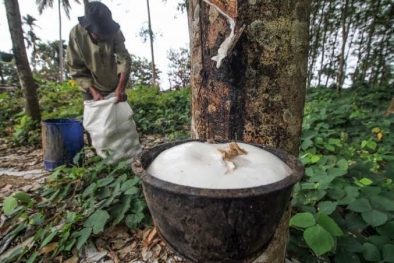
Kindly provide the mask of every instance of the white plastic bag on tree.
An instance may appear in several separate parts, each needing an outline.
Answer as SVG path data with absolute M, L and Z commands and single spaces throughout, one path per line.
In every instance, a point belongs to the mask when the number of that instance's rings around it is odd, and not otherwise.
M 98 101 L 89 100 L 84 102 L 84 108 L 83 127 L 89 132 L 93 146 L 100 157 L 105 158 L 109 156 L 109 163 L 113 164 L 123 160 L 132 161 L 132 158 L 142 150 L 140 144 L 139 137 L 133 117 L 133 112 L 128 102 L 116 103 L 116 98 L 113 92 L 102 100 Z

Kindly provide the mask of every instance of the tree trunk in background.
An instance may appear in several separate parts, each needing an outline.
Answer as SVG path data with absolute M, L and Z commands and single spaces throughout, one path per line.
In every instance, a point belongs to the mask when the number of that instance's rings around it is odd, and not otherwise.
M 64 71 L 64 67 L 63 50 L 62 31 L 62 27 L 61 10 L 61 2 L 62 1 L 58 0 L 58 6 L 59 24 L 59 82 L 63 82 Z
M 33 78 L 28 59 L 25 46 L 23 34 L 21 17 L 20 12 L 19 5 L 17 0 L 4 0 L 6 10 L 6 14 L 7 18 L 12 42 L 13 50 L 14 57 L 20 81 L 21 86 L 23 90 L 25 99 L 25 109 L 26 115 L 30 117 L 36 121 L 40 121 L 41 116 L 40 111 L 38 100 L 37 91 L 37 86 Z
M 362 63 L 363 67 L 362 72 L 362 76 L 361 81 L 366 81 L 367 73 L 368 70 L 371 66 L 370 55 L 372 51 L 373 46 L 372 45 L 375 31 L 377 24 L 377 19 L 378 19 L 377 15 L 374 15 L 368 32 L 367 37 L 366 54 L 364 58 Z M 374 9 L 373 14 L 379 14 L 380 4 L 381 6 L 381 0 L 377 0 L 377 2 Z
M 309 13 L 309 0 L 280 1 L 209 0 L 192 0 L 189 11 L 191 46 L 192 137 L 202 139 L 231 139 L 264 144 L 280 148 L 296 156 L 299 151 L 307 72 Z M 288 239 L 288 222 L 291 212 L 287 212 L 266 252 L 255 263 L 283 263 Z M 230 25 L 233 20 L 235 24 L 235 31 L 233 35 Z M 218 49 L 224 41 L 228 44 Z M 211 60 L 214 55 L 217 61 Z M 212 1 L 214 5 L 207 4 Z
M 152 85 L 155 86 L 156 86 L 156 70 L 154 57 L 153 38 L 153 33 L 151 23 L 150 8 L 149 4 L 149 0 L 147 0 L 148 21 L 148 25 L 150 41 L 151 54 L 152 62 Z
M 2 65 L 0 60 L 0 73 L 1 85 L 5 85 L 5 81 L 3 73 L 3 70 Z
M 339 66 L 337 78 L 337 93 L 340 93 L 344 82 L 345 68 L 345 62 L 346 64 L 345 57 L 345 49 L 347 42 L 349 31 L 349 27 L 347 23 L 351 23 L 351 20 L 347 21 L 348 12 L 349 0 L 345 0 L 345 2 L 342 8 L 341 17 L 342 38 L 341 48 L 341 52 L 339 55 Z
M 394 96 L 393 96 L 389 106 L 387 110 L 386 111 L 385 115 L 388 116 L 393 113 L 394 113 Z

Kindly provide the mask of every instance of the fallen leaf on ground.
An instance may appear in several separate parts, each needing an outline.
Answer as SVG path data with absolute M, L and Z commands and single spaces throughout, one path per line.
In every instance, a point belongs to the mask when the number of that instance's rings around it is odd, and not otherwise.
M 56 248 L 58 244 L 57 242 L 52 242 L 54 243 L 51 243 L 41 249 L 40 252 L 42 254 L 44 254 L 48 253 L 52 251 Z
M 74 255 L 74 256 L 64 261 L 63 263 L 78 263 L 78 259 L 79 260 L 77 256 Z
M 157 236 L 157 231 L 155 226 L 149 234 L 146 241 L 148 246 L 152 243 L 153 239 Z

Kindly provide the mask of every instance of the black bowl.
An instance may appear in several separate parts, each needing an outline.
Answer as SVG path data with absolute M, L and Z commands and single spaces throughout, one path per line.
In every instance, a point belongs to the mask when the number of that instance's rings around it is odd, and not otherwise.
M 163 151 L 180 144 L 197 140 L 188 140 L 164 144 L 155 147 L 144 151 L 133 160 L 132 167 L 134 172 L 142 180 L 144 193 L 151 214 L 158 232 L 167 245 L 181 256 L 193 262 L 214 263 L 218 262 L 225 263 L 248 262 L 263 252 L 273 235 L 288 205 L 293 185 L 301 179 L 304 173 L 304 168 L 297 158 L 288 154 L 281 150 L 258 144 L 251 144 L 272 153 L 288 164 L 292 170 L 292 174 L 278 182 L 257 187 L 240 189 L 204 189 L 179 185 L 161 180 L 149 174 L 146 170 L 155 158 Z

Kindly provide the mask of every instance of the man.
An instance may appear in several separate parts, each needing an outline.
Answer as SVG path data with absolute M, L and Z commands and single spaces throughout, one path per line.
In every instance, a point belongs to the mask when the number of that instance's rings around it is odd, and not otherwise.
M 111 12 L 107 6 L 100 2 L 92 2 L 85 5 L 85 16 L 78 18 L 79 22 L 71 31 L 67 51 L 67 64 L 70 70 L 70 74 L 75 80 L 81 89 L 84 100 L 101 100 L 110 93 L 114 92 L 118 102 L 123 102 L 127 100 L 125 88 L 129 78 L 131 63 L 131 59 L 130 55 L 125 47 L 125 39 L 120 29 L 119 24 L 113 21 Z
M 112 156 L 112 163 L 122 160 L 130 159 L 141 151 L 138 133 L 132 115 L 132 110 L 128 104 L 125 90 L 131 70 L 131 57 L 124 45 L 125 39 L 117 22 L 113 21 L 111 12 L 107 6 L 100 2 L 91 2 L 85 5 L 85 16 L 78 18 L 79 22 L 71 31 L 67 51 L 67 63 L 70 73 L 81 89 L 84 102 L 84 117 L 83 124 L 87 132 L 88 143 L 95 148 L 97 154 L 102 157 Z M 107 100 L 98 103 L 110 94 Z M 113 95 L 117 98 L 112 103 Z M 115 108 L 113 103 L 119 103 Z

